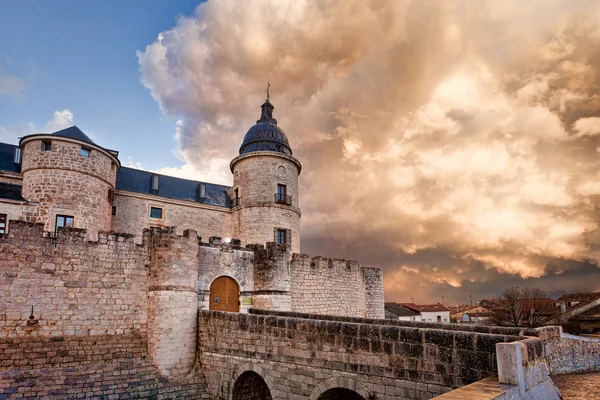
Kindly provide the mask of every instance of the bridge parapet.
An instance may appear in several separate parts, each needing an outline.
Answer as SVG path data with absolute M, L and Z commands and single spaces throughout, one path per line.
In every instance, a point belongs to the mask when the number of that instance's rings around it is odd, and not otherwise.
M 495 352 L 496 344 L 524 339 L 523 336 L 401 326 L 383 324 L 384 320 L 371 320 L 367 323 L 353 322 L 361 319 L 343 317 L 349 321 L 302 318 L 280 315 L 239 314 L 200 310 L 199 315 L 199 352 L 209 392 L 215 399 L 230 399 L 240 366 L 249 363 L 260 370 L 264 381 L 273 383 L 269 389 L 274 399 L 287 397 L 290 393 L 298 397 L 315 397 L 314 388 L 332 377 L 342 378 L 381 398 L 393 396 L 400 398 L 429 398 L 495 374 L 497 370 Z M 231 377 L 230 382 L 222 377 Z
M 546 339 L 560 336 L 560 327 L 553 326 L 538 328 L 521 328 L 490 326 L 446 323 L 440 323 L 417 321 L 406 321 L 383 319 L 328 315 L 312 313 L 308 313 L 289 311 L 266 310 L 253 308 L 249 310 L 250 314 L 281 316 L 285 317 L 309 319 L 370 324 L 419 328 L 471 332 L 526 337 L 539 337 L 542 339 Z

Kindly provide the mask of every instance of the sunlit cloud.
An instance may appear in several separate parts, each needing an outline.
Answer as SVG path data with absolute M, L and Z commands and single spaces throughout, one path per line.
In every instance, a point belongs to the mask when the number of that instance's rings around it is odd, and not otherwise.
M 211 0 L 198 6 L 195 15 L 181 18 L 173 29 L 163 32 L 138 55 L 143 82 L 164 113 L 181 118 L 176 127 L 177 154 L 185 166 L 162 171 L 186 177 L 230 184 L 229 161 L 235 156 L 245 133 L 258 117 L 267 79 L 271 79 L 275 116 L 289 137 L 294 154 L 304 165 L 301 177 L 302 251 L 357 258 L 363 263 L 385 269 L 386 298 L 406 300 L 406 292 L 419 285 L 422 297 L 446 294 L 446 298 L 464 302 L 465 290 L 494 295 L 504 287 L 522 281 L 556 292 L 582 285 L 576 290 L 595 290 L 582 275 L 600 262 L 598 225 L 600 102 L 600 12 L 596 1 L 507 2 L 487 1 L 380 1 L 308 2 Z

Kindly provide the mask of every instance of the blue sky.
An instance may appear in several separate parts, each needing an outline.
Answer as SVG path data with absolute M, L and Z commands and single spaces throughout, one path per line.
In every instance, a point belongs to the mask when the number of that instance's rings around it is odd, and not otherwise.
M 3 1 L 0 14 L 0 128 L 4 129 L 3 141 L 8 135 L 21 133 L 33 124 L 37 131 L 42 131 L 55 112 L 67 109 L 73 113 L 73 122 L 87 133 L 91 133 L 98 144 L 120 151 L 120 157 L 125 165 L 130 157 L 148 169 L 182 165 L 172 152 L 176 145 L 173 139 L 176 119 L 164 116 L 146 88 L 141 83 L 136 51 L 141 50 L 154 41 L 159 33 L 174 27 L 179 16 L 192 14 L 199 1 L 143 1 L 139 0 L 94 2 L 65 0 L 57 1 L 20 1 Z

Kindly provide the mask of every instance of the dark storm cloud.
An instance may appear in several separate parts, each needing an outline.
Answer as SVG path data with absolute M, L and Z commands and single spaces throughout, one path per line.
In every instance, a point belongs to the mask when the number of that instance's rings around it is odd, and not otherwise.
M 143 81 L 165 113 L 180 116 L 176 136 L 188 167 L 205 178 L 230 183 L 228 164 L 248 127 L 257 119 L 266 80 L 270 77 L 276 118 L 288 135 L 295 155 L 305 164 L 301 178 L 302 248 L 307 253 L 359 259 L 363 264 L 384 267 L 387 299 L 405 299 L 417 287 L 423 302 L 445 296 L 448 301 L 464 301 L 467 292 L 479 297 L 489 297 L 512 285 L 536 285 L 557 294 L 562 290 L 597 290 L 600 234 L 598 229 L 600 104 L 600 12 L 595 1 L 498 2 L 494 1 L 379 1 L 357 0 L 340 2 L 268 1 L 210 1 L 197 7 L 195 16 L 180 19 L 176 27 L 159 35 L 157 41 L 138 54 Z

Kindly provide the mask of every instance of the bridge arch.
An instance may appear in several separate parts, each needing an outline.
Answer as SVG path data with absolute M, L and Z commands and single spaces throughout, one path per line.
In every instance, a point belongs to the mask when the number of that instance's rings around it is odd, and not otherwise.
M 309 397 L 309 400 L 330 400 L 339 399 L 358 400 L 369 399 L 370 395 L 369 391 L 359 383 L 350 378 L 342 377 L 332 377 L 320 383 L 314 388 Z
M 248 363 L 237 368 L 229 396 L 229 400 L 270 400 L 274 398 L 271 391 L 274 387 L 274 383 L 270 376 L 263 374 L 263 370 L 260 366 Z

